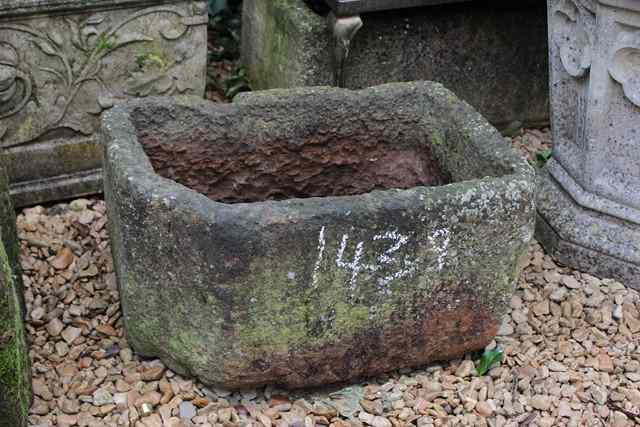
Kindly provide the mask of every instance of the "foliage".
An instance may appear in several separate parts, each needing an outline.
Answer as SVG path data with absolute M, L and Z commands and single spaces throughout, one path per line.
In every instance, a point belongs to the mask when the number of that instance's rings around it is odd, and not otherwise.
M 502 360 L 504 351 L 499 347 L 497 347 L 491 350 L 485 350 L 480 359 L 476 367 L 476 374 L 479 376 L 484 376 L 494 365 L 499 364 Z
M 208 85 L 228 99 L 231 99 L 241 92 L 251 91 L 246 75 L 246 70 L 242 67 L 237 67 L 226 77 L 218 78 L 210 73 L 208 83 Z
M 536 163 L 538 167 L 543 167 L 552 156 L 552 149 L 546 149 L 542 151 L 536 154 Z
M 217 93 L 217 97 L 231 99 L 240 92 L 251 90 L 248 83 L 245 70 L 237 66 L 236 62 L 240 56 L 241 16 L 242 0 L 209 0 L 208 4 L 210 17 L 209 24 L 209 56 L 208 87 Z
M 214 61 L 229 60 L 236 60 L 239 56 L 240 31 L 241 27 L 241 0 L 209 0 L 208 4 L 209 8 L 210 19 L 209 26 L 213 36 L 213 43 L 212 50 L 209 52 L 210 60 Z
M 245 69 L 242 67 L 237 67 L 229 77 L 224 80 L 224 93 L 227 98 L 232 99 L 236 95 L 241 92 L 251 91 L 251 89 L 248 82 Z

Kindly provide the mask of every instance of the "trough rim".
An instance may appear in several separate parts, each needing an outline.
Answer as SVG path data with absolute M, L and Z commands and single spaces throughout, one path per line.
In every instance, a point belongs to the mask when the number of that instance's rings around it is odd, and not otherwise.
M 287 209 L 299 211 L 300 205 L 316 207 L 318 215 L 335 210 L 327 207 L 337 201 L 342 208 L 359 205 L 374 194 L 378 199 L 381 195 L 407 201 L 417 198 L 421 200 L 438 199 L 447 195 L 462 194 L 469 190 L 490 187 L 499 194 L 515 190 L 521 194 L 534 194 L 536 175 L 534 168 L 510 146 L 493 126 L 471 106 L 437 82 L 423 81 L 422 82 L 390 83 L 363 89 L 352 90 L 325 86 L 285 89 L 274 89 L 237 95 L 232 104 L 221 104 L 190 96 L 166 97 L 150 97 L 143 100 L 134 99 L 118 105 L 103 114 L 101 127 L 98 134 L 104 150 L 106 173 L 111 174 L 111 168 L 117 170 L 115 180 L 125 179 L 129 192 L 151 195 L 151 199 L 162 200 L 166 207 L 178 207 L 182 210 L 195 210 L 214 221 L 215 212 L 224 210 L 238 216 L 259 209 Z M 476 153 L 480 156 L 488 156 L 511 172 L 498 176 L 487 176 L 452 182 L 438 186 L 417 186 L 406 189 L 393 188 L 352 195 L 329 196 L 231 203 L 218 202 L 191 188 L 171 179 L 165 178 L 156 173 L 142 145 L 138 140 L 136 128 L 131 119 L 130 111 L 153 104 L 179 108 L 189 108 L 212 114 L 231 105 L 272 105 L 276 103 L 287 103 L 290 97 L 304 96 L 319 93 L 344 92 L 346 96 L 358 96 L 362 93 L 381 91 L 388 96 L 390 89 L 400 95 L 410 88 L 429 88 L 444 91 L 443 95 L 453 96 L 462 108 L 462 115 Z

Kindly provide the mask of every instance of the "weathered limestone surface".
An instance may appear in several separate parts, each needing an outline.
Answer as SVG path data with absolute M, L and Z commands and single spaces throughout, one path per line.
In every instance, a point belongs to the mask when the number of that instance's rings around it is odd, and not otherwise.
M 0 167 L 0 231 L 1 235 L 0 256 L 0 427 L 21 427 L 26 426 L 31 397 L 31 381 L 28 351 L 25 339 L 23 319 L 24 310 L 22 293 L 21 278 L 18 265 L 18 244 L 15 226 L 15 215 L 10 199 L 7 179 L 4 170 Z
M 484 1 L 367 13 L 361 15 L 364 25 L 353 40 L 345 68 L 345 87 L 361 88 L 389 82 L 427 80 L 439 81 L 473 106 L 493 124 L 503 126 L 518 121 L 528 124 L 548 122 L 549 110 L 546 13 L 545 0 L 528 0 L 510 1 L 499 0 L 488 2 Z M 244 4 L 242 48 L 242 58 L 254 89 L 283 88 L 334 84 L 334 41 L 325 18 L 315 14 L 300 0 L 245 0 Z
M 477 112 L 441 85 L 425 82 L 391 84 L 358 91 L 328 88 L 278 90 L 242 95 L 235 104 L 219 105 L 182 97 L 177 100 L 158 98 L 116 107 L 104 116 L 100 134 L 105 148 L 105 193 L 108 204 L 112 245 L 128 340 L 140 354 L 160 357 L 177 372 L 193 374 L 206 383 L 236 388 L 272 383 L 290 387 L 316 386 L 458 356 L 486 345 L 496 334 L 519 272 L 519 261 L 532 236 L 535 216 L 533 171 Z
M 0 5 L 0 142 L 16 205 L 23 205 L 101 191 L 101 151 L 94 138 L 103 111 L 130 97 L 183 94 L 203 95 L 205 82 L 207 7 L 203 1 L 125 0 L 1 0 Z
M 640 55 L 640 4 L 634 1 L 614 0 L 583 1 L 553 0 L 549 4 L 551 74 L 554 158 L 540 178 L 542 189 L 539 193 L 538 202 L 541 219 L 538 226 L 540 238 L 548 250 L 565 263 L 595 274 L 617 278 L 631 286 L 640 288 L 640 93 L 638 59 Z

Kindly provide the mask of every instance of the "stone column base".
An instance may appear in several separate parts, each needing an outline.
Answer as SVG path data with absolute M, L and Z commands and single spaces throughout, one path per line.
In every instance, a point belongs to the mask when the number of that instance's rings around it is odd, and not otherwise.
M 536 227 L 536 237 L 549 253 L 556 259 L 562 263 L 582 271 L 602 277 L 615 278 L 631 288 L 640 289 L 640 225 L 582 207 L 576 203 L 545 169 L 538 177 L 538 194 L 537 199 L 538 219 Z

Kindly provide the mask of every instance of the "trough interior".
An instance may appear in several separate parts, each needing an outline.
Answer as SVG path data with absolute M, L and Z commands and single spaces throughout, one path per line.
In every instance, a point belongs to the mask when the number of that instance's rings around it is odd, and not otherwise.
M 159 127 L 137 127 L 138 138 L 156 173 L 201 193 L 216 201 L 227 203 L 252 202 L 298 198 L 357 195 L 383 189 L 405 189 L 420 186 L 439 186 L 451 182 L 451 178 L 443 169 L 431 150 L 431 144 L 413 136 L 384 137 L 380 132 L 373 132 L 365 126 L 357 132 L 325 132 L 320 130 L 302 135 L 268 137 L 249 133 L 230 136 L 231 132 L 219 132 L 209 129 L 196 128 L 187 135 L 169 136 Z

